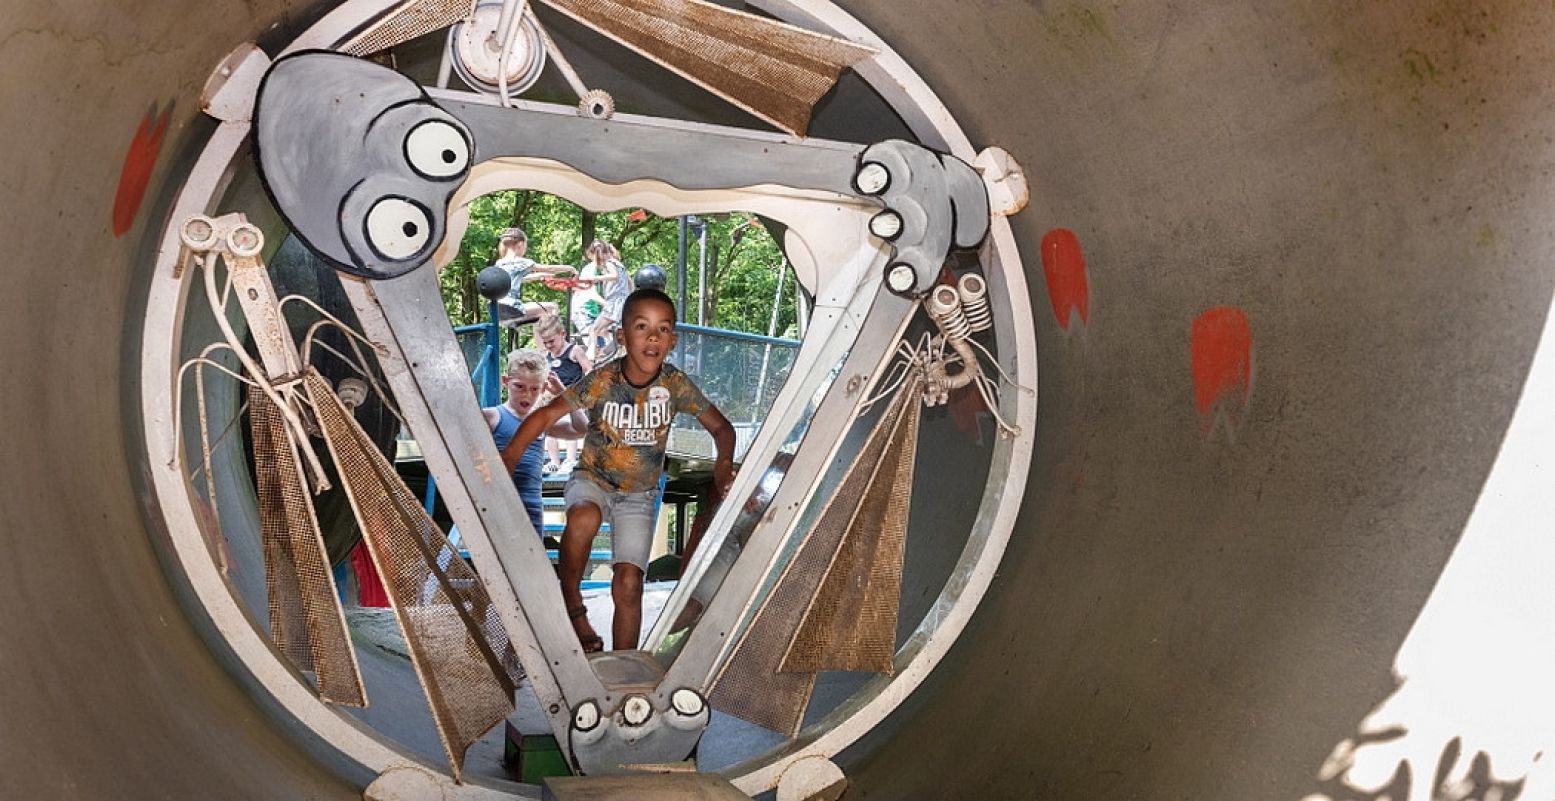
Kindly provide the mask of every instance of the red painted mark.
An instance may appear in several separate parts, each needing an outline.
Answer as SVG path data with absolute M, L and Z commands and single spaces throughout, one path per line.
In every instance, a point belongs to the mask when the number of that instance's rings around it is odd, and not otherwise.
M 124 161 L 112 213 L 112 229 L 115 237 L 121 236 L 128 231 L 134 221 L 142 202 L 168 126 L 173 105 L 169 103 L 157 120 L 155 105 L 147 112 L 131 142 Z
M 1085 263 L 1079 240 L 1071 230 L 1059 228 L 1045 234 L 1041 243 L 1041 256 L 1051 303 L 1055 317 L 1062 328 L 1069 331 L 1071 325 L 1072 311 L 1077 310 L 1082 324 L 1088 324 L 1089 294 Z
M 1193 321 L 1190 340 L 1195 406 L 1201 418 L 1201 433 L 1208 436 L 1221 410 L 1233 427 L 1247 406 L 1251 389 L 1251 366 L 1252 334 L 1247 316 L 1242 310 L 1232 307 L 1216 307 L 1203 312 Z

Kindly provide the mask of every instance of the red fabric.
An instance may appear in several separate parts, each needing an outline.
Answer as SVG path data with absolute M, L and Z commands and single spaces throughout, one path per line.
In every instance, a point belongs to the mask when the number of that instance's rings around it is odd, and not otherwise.
M 363 542 L 357 544 L 350 556 L 352 566 L 356 577 L 358 589 L 358 605 L 364 607 L 390 607 L 389 597 Z

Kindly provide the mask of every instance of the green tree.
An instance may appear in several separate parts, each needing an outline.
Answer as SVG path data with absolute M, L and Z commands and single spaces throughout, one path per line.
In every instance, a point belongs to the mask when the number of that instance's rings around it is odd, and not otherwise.
M 677 220 L 630 209 L 592 213 L 562 198 L 533 190 L 496 192 L 473 200 L 469 206 L 468 224 L 457 256 L 443 269 L 440 280 L 450 320 L 456 325 L 475 324 L 485 318 L 485 302 L 475 291 L 475 274 L 495 261 L 500 230 L 515 225 L 524 228 L 529 238 L 528 256 L 542 263 L 580 265 L 588 234 L 611 243 L 621 252 L 629 273 L 648 263 L 662 265 L 670 280 L 669 293 L 678 295 L 675 267 L 678 247 Z M 689 308 L 682 314 L 694 322 L 699 302 L 708 326 L 761 334 L 767 333 L 779 273 L 788 269 L 781 248 L 758 217 L 741 211 L 703 216 L 707 226 L 707 296 L 698 299 L 699 244 L 694 231 L 689 235 L 686 279 Z M 777 332 L 789 331 L 796 321 L 792 275 L 785 278 L 784 299 L 780 306 Z M 525 288 L 525 298 L 567 306 L 566 292 L 532 284 Z

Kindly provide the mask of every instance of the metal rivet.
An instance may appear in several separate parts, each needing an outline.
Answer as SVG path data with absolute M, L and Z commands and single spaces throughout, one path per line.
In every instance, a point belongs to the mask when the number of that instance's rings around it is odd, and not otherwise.
M 216 237 L 214 222 L 205 216 L 194 216 L 185 221 L 180 232 L 182 241 L 192 249 L 201 250 L 208 249 L 213 243 Z
M 250 223 L 242 223 L 232 229 L 228 234 L 228 246 L 233 253 L 241 257 L 249 257 L 257 255 L 263 246 L 263 235 L 257 227 Z
M 903 293 L 912 289 L 916 282 L 916 273 L 911 266 L 903 263 L 899 263 L 890 268 L 887 278 L 888 285 L 894 292 Z

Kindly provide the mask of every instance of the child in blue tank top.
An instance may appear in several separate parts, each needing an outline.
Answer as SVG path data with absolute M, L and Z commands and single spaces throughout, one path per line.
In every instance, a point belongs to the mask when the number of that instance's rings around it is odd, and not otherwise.
M 509 355 L 507 369 L 502 382 L 509 396 L 504 404 L 482 410 L 499 452 L 507 448 L 525 418 L 538 404 L 544 394 L 559 395 L 564 389 L 551 371 L 547 357 L 535 350 L 516 350 Z M 542 465 L 545 453 L 537 440 L 529 445 L 511 471 L 512 479 L 536 532 L 543 533 L 543 510 L 541 492 Z M 583 412 L 574 412 L 558 419 L 548 430 L 553 436 L 575 438 L 586 432 L 587 420 Z

